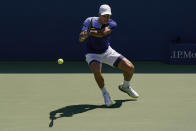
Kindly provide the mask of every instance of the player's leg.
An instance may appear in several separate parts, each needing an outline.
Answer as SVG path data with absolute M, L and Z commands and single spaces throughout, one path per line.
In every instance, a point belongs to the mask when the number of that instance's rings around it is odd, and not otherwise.
M 130 81 L 133 75 L 134 71 L 134 66 L 128 59 L 124 58 L 119 62 L 118 67 L 118 68 L 122 70 L 123 72 L 125 82 L 126 81 Z
M 110 107 L 112 104 L 112 102 L 109 94 L 107 90 L 106 89 L 104 82 L 104 79 L 101 73 L 101 67 L 102 69 L 101 63 L 97 62 L 98 61 L 94 61 L 89 64 L 90 68 L 94 75 L 94 77 L 98 85 L 102 92 L 104 99 L 104 103 L 105 101 L 106 106 Z
M 103 63 L 105 63 L 111 66 L 116 67 L 122 70 L 123 72 L 124 79 L 123 84 L 119 86 L 119 89 L 124 92 L 125 92 L 130 96 L 136 98 L 139 96 L 135 91 L 131 88 L 129 83 L 133 75 L 134 70 L 134 66 L 130 61 L 120 54 L 110 47 L 109 47 L 107 51 L 105 52 L 105 56 L 103 60 Z M 122 87 L 124 88 L 121 88 Z
M 100 88 L 104 88 L 104 79 L 101 73 L 102 67 L 101 63 L 97 61 L 92 61 L 89 65 L 90 68 L 94 75 L 94 77 L 99 87 Z
M 137 92 L 132 89 L 130 85 L 130 81 L 133 75 L 134 71 L 134 66 L 128 59 L 124 58 L 119 62 L 118 67 L 118 68 L 122 70 L 123 72 L 124 79 L 123 84 L 119 85 L 119 89 L 124 92 L 128 94 L 130 96 L 134 98 L 138 98 L 139 96 Z
M 107 90 L 106 89 L 104 81 L 104 79 L 101 72 L 102 68 L 102 65 L 100 61 L 101 61 L 101 56 L 96 54 L 87 54 L 86 56 L 86 60 L 89 65 L 90 68 L 94 75 L 94 77 L 99 87 L 102 92 L 106 106 L 108 106 L 108 107 L 112 105 L 112 102 L 109 94 Z

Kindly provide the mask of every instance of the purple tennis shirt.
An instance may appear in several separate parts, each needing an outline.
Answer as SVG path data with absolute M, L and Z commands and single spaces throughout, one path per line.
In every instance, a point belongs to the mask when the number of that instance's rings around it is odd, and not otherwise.
M 86 47 L 86 53 L 94 53 L 99 54 L 103 53 L 107 50 L 110 45 L 111 38 L 111 34 L 107 35 L 103 37 L 99 38 L 98 37 L 90 36 L 87 38 Z M 92 18 L 92 23 L 91 30 L 100 30 L 106 27 L 110 28 L 112 30 L 116 28 L 117 24 L 114 20 L 110 19 L 109 19 L 107 24 L 103 24 L 103 25 L 99 23 L 99 17 L 88 17 L 84 22 L 83 24 L 82 31 L 84 30 L 88 30 L 89 25 L 91 21 Z

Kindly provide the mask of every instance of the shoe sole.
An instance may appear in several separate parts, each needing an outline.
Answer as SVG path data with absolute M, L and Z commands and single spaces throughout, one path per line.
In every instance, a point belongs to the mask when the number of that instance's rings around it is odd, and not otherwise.
M 139 98 L 136 96 L 132 96 L 128 94 L 130 93 L 128 93 L 122 89 L 121 90 L 121 86 L 119 86 L 119 90 L 127 94 L 131 97 L 134 98 Z

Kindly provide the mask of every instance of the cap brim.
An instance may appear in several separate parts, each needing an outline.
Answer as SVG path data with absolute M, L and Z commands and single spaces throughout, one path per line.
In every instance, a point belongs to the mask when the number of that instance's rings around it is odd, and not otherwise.
M 110 12 L 105 12 L 101 13 L 101 15 L 112 15 L 112 13 Z

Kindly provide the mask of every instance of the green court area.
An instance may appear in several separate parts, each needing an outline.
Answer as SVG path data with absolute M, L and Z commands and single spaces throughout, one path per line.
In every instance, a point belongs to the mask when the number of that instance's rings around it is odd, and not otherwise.
M 93 76 L 85 62 L 66 62 L 62 65 L 58 65 L 54 62 L 50 61 L 51 62 L 0 62 L 0 81 L 1 85 L 0 98 L 0 131 L 46 131 L 50 130 L 55 131 L 60 131 L 64 130 L 73 131 L 121 131 L 128 131 L 132 130 L 137 131 L 195 131 L 196 113 L 196 65 L 168 65 L 158 62 L 134 62 L 136 69 L 136 71 L 131 82 L 132 87 L 140 94 L 140 98 L 136 99 L 132 99 L 127 95 L 118 90 L 118 86 L 122 81 L 123 79 L 121 71 L 105 66 L 103 68 L 103 75 L 105 79 L 106 86 L 115 104 L 111 108 L 107 108 L 102 104 L 104 103 L 101 92 L 95 82 Z

